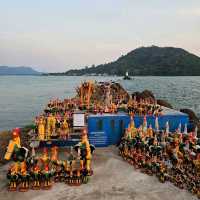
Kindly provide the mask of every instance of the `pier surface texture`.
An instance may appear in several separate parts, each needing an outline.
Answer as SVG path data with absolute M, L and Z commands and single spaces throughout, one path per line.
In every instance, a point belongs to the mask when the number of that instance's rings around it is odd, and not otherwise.
M 71 187 L 63 183 L 55 183 L 50 191 L 46 191 L 42 190 L 36 191 L 30 190 L 24 193 L 16 192 L 8 192 L 6 186 L 7 181 L 6 179 L 7 165 L 2 166 L 0 169 L 0 200 L 65 200 L 71 199 L 76 200 L 92 200 L 96 199 L 103 200 L 146 200 L 197 200 L 197 198 L 185 190 L 181 190 L 174 186 L 170 183 L 160 183 L 156 177 L 152 177 L 142 173 L 134 169 L 131 165 L 126 162 L 125 163 L 119 155 L 118 157 L 118 151 L 116 147 L 112 146 L 108 148 L 98 148 L 95 152 L 93 158 L 93 164 L 94 174 L 88 184 L 77 187 Z

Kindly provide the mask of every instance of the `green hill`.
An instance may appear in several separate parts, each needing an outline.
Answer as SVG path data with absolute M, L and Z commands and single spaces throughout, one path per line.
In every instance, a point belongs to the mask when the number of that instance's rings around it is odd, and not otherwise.
M 0 75 L 39 75 L 42 73 L 38 72 L 30 67 L 12 67 L 4 66 L 0 66 Z
M 179 48 L 167 47 L 162 47 L 153 46 L 149 47 L 144 47 L 138 48 L 130 52 L 126 55 L 122 56 L 114 62 L 109 63 L 91 67 L 78 70 L 70 70 L 62 74 L 65 75 L 87 75 L 96 74 L 121 75 L 121 76 L 125 75 L 125 72 L 128 71 L 130 75 L 134 76 L 137 75 L 143 75 L 166 76 L 193 76 L 200 75 L 200 57 L 197 56 L 188 52 L 183 49 Z

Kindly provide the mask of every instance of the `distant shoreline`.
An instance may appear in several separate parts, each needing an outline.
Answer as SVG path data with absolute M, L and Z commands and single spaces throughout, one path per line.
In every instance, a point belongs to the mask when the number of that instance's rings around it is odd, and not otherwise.
M 0 74 L 0 76 L 43 76 L 40 74 Z
M 36 76 L 43 77 L 47 76 L 46 77 L 50 76 L 55 77 L 60 77 L 58 76 L 62 77 L 66 76 L 67 77 L 125 77 L 122 75 L 94 75 L 85 74 L 83 75 L 67 75 L 57 74 L 59 75 L 55 74 L 0 74 L 0 78 L 2 76 Z M 135 76 L 129 76 L 133 78 L 136 77 L 200 77 L 200 75 L 137 75 Z
M 81 75 L 59 75 L 61 74 L 57 75 L 55 74 L 53 75 L 49 74 L 45 75 L 43 74 L 38 76 L 66 76 L 73 77 L 71 76 L 77 77 L 81 77 L 85 76 L 90 77 L 90 76 L 97 77 L 125 77 L 122 75 L 97 75 L 99 74 L 95 75 L 91 75 L 87 74 Z M 129 76 L 134 78 L 135 77 L 194 77 L 192 76 L 196 77 L 200 76 L 200 75 L 137 75 L 135 76 Z

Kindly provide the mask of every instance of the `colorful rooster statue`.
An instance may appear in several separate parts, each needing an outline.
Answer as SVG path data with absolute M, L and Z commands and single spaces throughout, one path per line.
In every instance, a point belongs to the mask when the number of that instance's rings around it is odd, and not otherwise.
M 14 162 L 14 166 L 13 164 L 8 172 L 7 176 L 10 181 L 10 183 L 8 189 L 9 190 L 14 191 L 12 190 L 16 190 L 17 186 L 17 182 L 19 178 L 20 170 L 20 168 L 23 175 L 25 170 L 26 171 L 24 166 L 26 166 L 26 159 L 28 155 L 28 149 L 24 148 L 26 147 L 21 147 L 20 133 L 20 129 L 19 128 L 15 128 L 12 132 L 12 138 L 9 142 L 9 146 L 8 144 L 7 150 L 4 157 L 6 161 L 7 160 L 13 160 Z

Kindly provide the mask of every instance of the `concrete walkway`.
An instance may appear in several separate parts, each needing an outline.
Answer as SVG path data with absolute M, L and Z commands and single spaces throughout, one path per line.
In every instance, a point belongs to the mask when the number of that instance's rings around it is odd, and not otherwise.
M 52 189 L 48 191 L 38 190 L 40 191 L 35 191 L 31 190 L 25 193 L 15 192 L 8 192 L 6 188 L 6 171 L 8 166 L 4 166 L 0 168 L 0 200 L 68 200 L 95 200 L 97 199 L 102 200 L 106 199 L 111 200 L 176 200 L 196 200 L 197 198 L 185 190 L 181 190 L 177 188 L 170 183 L 163 184 L 158 181 L 156 177 L 152 177 L 141 173 L 137 171 L 129 164 L 125 162 L 118 156 L 116 147 L 110 147 L 103 149 L 97 149 L 93 156 L 93 164 L 94 174 L 88 184 L 77 187 L 71 187 L 62 183 L 58 183 L 54 184 Z

